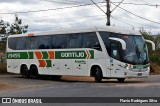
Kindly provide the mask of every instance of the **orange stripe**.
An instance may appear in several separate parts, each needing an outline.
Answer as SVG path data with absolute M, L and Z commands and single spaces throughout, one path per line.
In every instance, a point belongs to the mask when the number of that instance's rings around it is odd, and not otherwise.
M 46 64 L 45 60 L 38 60 L 39 62 L 39 67 L 45 67 L 46 65 Z
M 89 59 L 90 57 L 90 52 L 89 54 L 88 50 L 86 50 L 87 56 L 86 58 Z
M 42 59 L 42 53 L 40 52 L 35 52 L 37 59 Z
M 29 33 L 28 36 L 34 36 L 34 33 Z
M 54 59 L 54 52 L 52 51 L 48 51 L 49 57 L 49 59 Z

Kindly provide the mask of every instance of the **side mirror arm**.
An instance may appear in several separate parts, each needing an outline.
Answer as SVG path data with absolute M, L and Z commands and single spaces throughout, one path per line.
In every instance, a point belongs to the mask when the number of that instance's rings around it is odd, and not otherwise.
M 152 50 L 155 51 L 155 43 L 153 41 L 149 40 L 145 40 L 147 39 L 144 40 L 152 45 Z
M 117 41 L 121 43 L 123 51 L 124 50 L 126 50 L 126 43 L 123 39 L 111 37 L 109 37 L 109 39 Z

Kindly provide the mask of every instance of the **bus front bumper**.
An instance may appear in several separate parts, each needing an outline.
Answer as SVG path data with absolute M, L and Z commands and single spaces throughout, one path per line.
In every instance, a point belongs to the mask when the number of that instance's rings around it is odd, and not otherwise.
M 142 71 L 142 69 L 138 69 L 132 70 L 133 69 L 127 70 L 125 70 L 124 73 L 124 77 L 127 78 L 139 78 L 148 77 L 150 72 L 150 70 L 148 67 L 147 69 L 143 69 Z

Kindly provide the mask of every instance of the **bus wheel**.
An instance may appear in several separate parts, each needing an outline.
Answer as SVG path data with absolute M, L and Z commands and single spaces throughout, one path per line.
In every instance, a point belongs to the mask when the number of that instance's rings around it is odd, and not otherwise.
M 95 71 L 95 77 L 94 75 L 95 79 L 95 82 L 100 83 L 101 82 L 103 77 L 101 69 L 98 67 L 95 68 L 96 73 Z
M 126 78 L 119 78 L 117 79 L 119 83 L 123 83 L 125 79 Z
M 51 76 L 53 80 L 60 80 L 62 76 L 58 75 L 55 75 Z
M 30 70 L 30 77 L 34 79 L 37 79 L 39 77 L 38 72 L 38 70 L 36 66 L 32 66 Z
M 23 78 L 29 78 L 29 71 L 26 65 L 22 65 L 24 66 L 21 66 L 21 74 Z

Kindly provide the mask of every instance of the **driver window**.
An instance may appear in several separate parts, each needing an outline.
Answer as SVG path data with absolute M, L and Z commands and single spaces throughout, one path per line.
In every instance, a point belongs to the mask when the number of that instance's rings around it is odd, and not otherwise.
M 115 59 L 120 60 L 120 56 L 119 47 L 117 43 L 111 43 L 111 53 L 110 51 L 111 55 L 110 56 Z

